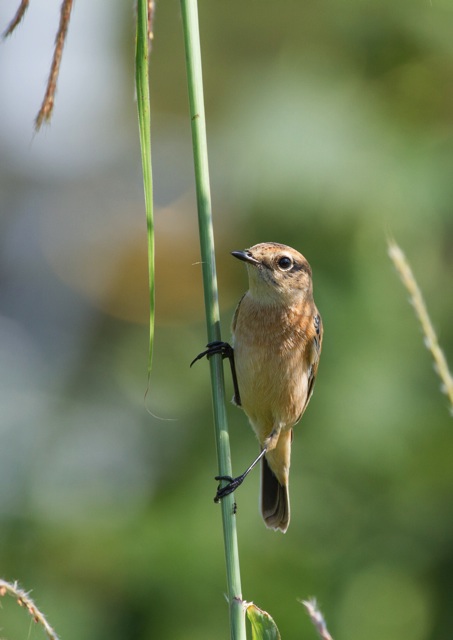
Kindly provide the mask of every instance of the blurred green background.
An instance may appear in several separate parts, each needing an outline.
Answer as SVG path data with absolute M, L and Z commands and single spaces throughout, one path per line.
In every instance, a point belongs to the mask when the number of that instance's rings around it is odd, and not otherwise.
M 443 640 L 453 633 L 453 422 L 407 296 L 387 256 L 386 238 L 394 235 L 405 251 L 423 290 L 447 357 L 453 364 L 453 6 L 450 0 L 271 2 L 200 2 L 203 63 L 223 335 L 227 339 L 234 306 L 247 285 L 245 271 L 228 253 L 267 240 L 291 244 L 307 256 L 314 271 L 315 298 L 325 321 L 324 350 L 313 400 L 295 434 L 291 477 L 292 523 L 286 536 L 266 530 L 258 513 L 259 472 L 254 473 L 236 494 L 244 598 L 272 613 L 284 639 L 317 637 L 297 599 L 317 596 L 335 640 Z M 59 17 L 59 2 L 32 3 L 22 27 L 0 47 L 0 575 L 31 590 L 63 639 L 204 640 L 229 637 L 220 510 L 214 503 L 216 465 L 207 364 L 188 365 L 206 343 L 180 10 L 177 0 L 157 3 L 151 75 L 157 261 L 155 362 L 146 405 L 147 325 L 146 232 L 133 80 L 134 20 L 133 2 L 76 2 L 63 59 L 53 123 L 35 136 L 32 124 L 42 98 Z M 257 453 L 257 445 L 241 410 L 228 406 L 234 471 L 241 472 Z M 14 602 L 2 599 L 0 626 L 4 638 L 44 637 Z M 0 24 L 4 29 L 17 8 L 18 0 L 2 0 Z

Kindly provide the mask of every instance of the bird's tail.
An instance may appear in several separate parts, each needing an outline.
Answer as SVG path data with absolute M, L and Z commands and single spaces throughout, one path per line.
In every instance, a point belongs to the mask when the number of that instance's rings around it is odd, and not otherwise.
M 288 484 L 281 484 L 272 471 L 265 456 L 263 456 L 261 464 L 261 512 L 266 526 L 275 530 L 280 530 L 284 533 L 288 528 L 290 520 L 290 506 L 289 499 Z

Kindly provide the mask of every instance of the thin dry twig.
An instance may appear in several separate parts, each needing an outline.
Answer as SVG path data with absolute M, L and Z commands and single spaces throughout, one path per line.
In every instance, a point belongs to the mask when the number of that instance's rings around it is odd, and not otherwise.
M 20 5 L 14 17 L 3 34 L 4 39 L 5 38 L 11 35 L 23 18 L 27 9 L 29 5 L 29 0 L 21 0 Z
M 333 640 L 327 628 L 325 620 L 322 613 L 319 609 L 315 598 L 305 601 L 301 601 L 305 608 L 321 640 Z
M 38 132 L 44 121 L 49 122 L 51 117 L 54 105 L 56 88 L 62 56 L 63 49 L 66 39 L 73 4 L 73 0 L 63 0 L 60 11 L 60 21 L 55 43 L 55 48 L 45 94 L 42 104 L 35 121 L 35 127 Z
M 39 624 L 42 626 L 50 640 L 59 640 L 57 634 L 47 621 L 44 615 L 37 607 L 29 595 L 29 594 L 19 587 L 17 582 L 11 583 L 0 579 L 0 596 L 10 595 L 14 598 L 19 606 L 23 607 L 28 611 L 35 623 Z
M 149 50 L 151 51 L 153 39 L 154 39 L 154 26 L 155 4 L 155 0 L 148 0 L 148 38 Z
M 446 358 L 438 342 L 437 336 L 429 316 L 422 294 L 413 274 L 412 270 L 402 250 L 393 240 L 388 240 L 388 252 L 403 283 L 410 295 L 410 300 L 414 308 L 416 314 L 421 324 L 424 335 L 424 342 L 426 346 L 430 351 L 434 360 L 434 366 L 435 370 L 442 382 L 441 390 L 448 396 L 450 404 L 450 411 L 453 416 L 453 378 L 449 370 Z

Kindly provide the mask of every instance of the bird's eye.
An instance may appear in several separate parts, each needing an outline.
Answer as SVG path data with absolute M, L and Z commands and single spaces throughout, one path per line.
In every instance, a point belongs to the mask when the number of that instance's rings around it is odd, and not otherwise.
M 280 269 L 285 271 L 290 269 L 292 267 L 293 263 L 291 259 L 287 256 L 283 256 L 278 259 L 277 263 Z

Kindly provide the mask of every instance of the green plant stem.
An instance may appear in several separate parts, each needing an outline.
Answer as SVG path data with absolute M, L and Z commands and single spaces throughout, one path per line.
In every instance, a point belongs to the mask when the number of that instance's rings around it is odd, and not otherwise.
M 207 332 L 209 342 L 221 339 L 211 204 L 202 78 L 202 71 L 197 4 L 196 0 L 181 0 L 191 121 L 199 227 Z M 242 602 L 236 523 L 233 497 L 231 494 L 221 501 L 229 603 L 230 611 L 231 638 L 235 640 L 245 640 L 245 613 Z M 211 379 L 214 419 L 219 475 L 232 475 L 228 428 L 225 407 L 225 394 L 222 359 L 219 354 L 209 359 Z
M 150 97 L 149 92 L 149 51 L 148 28 L 148 0 L 137 0 L 137 23 L 135 68 L 136 80 L 137 103 L 144 189 L 147 226 L 148 250 L 149 300 L 149 310 L 150 314 L 149 331 L 148 385 L 151 371 L 153 355 L 155 307 L 154 274 L 154 232 L 153 209 L 153 193 L 151 151 Z

